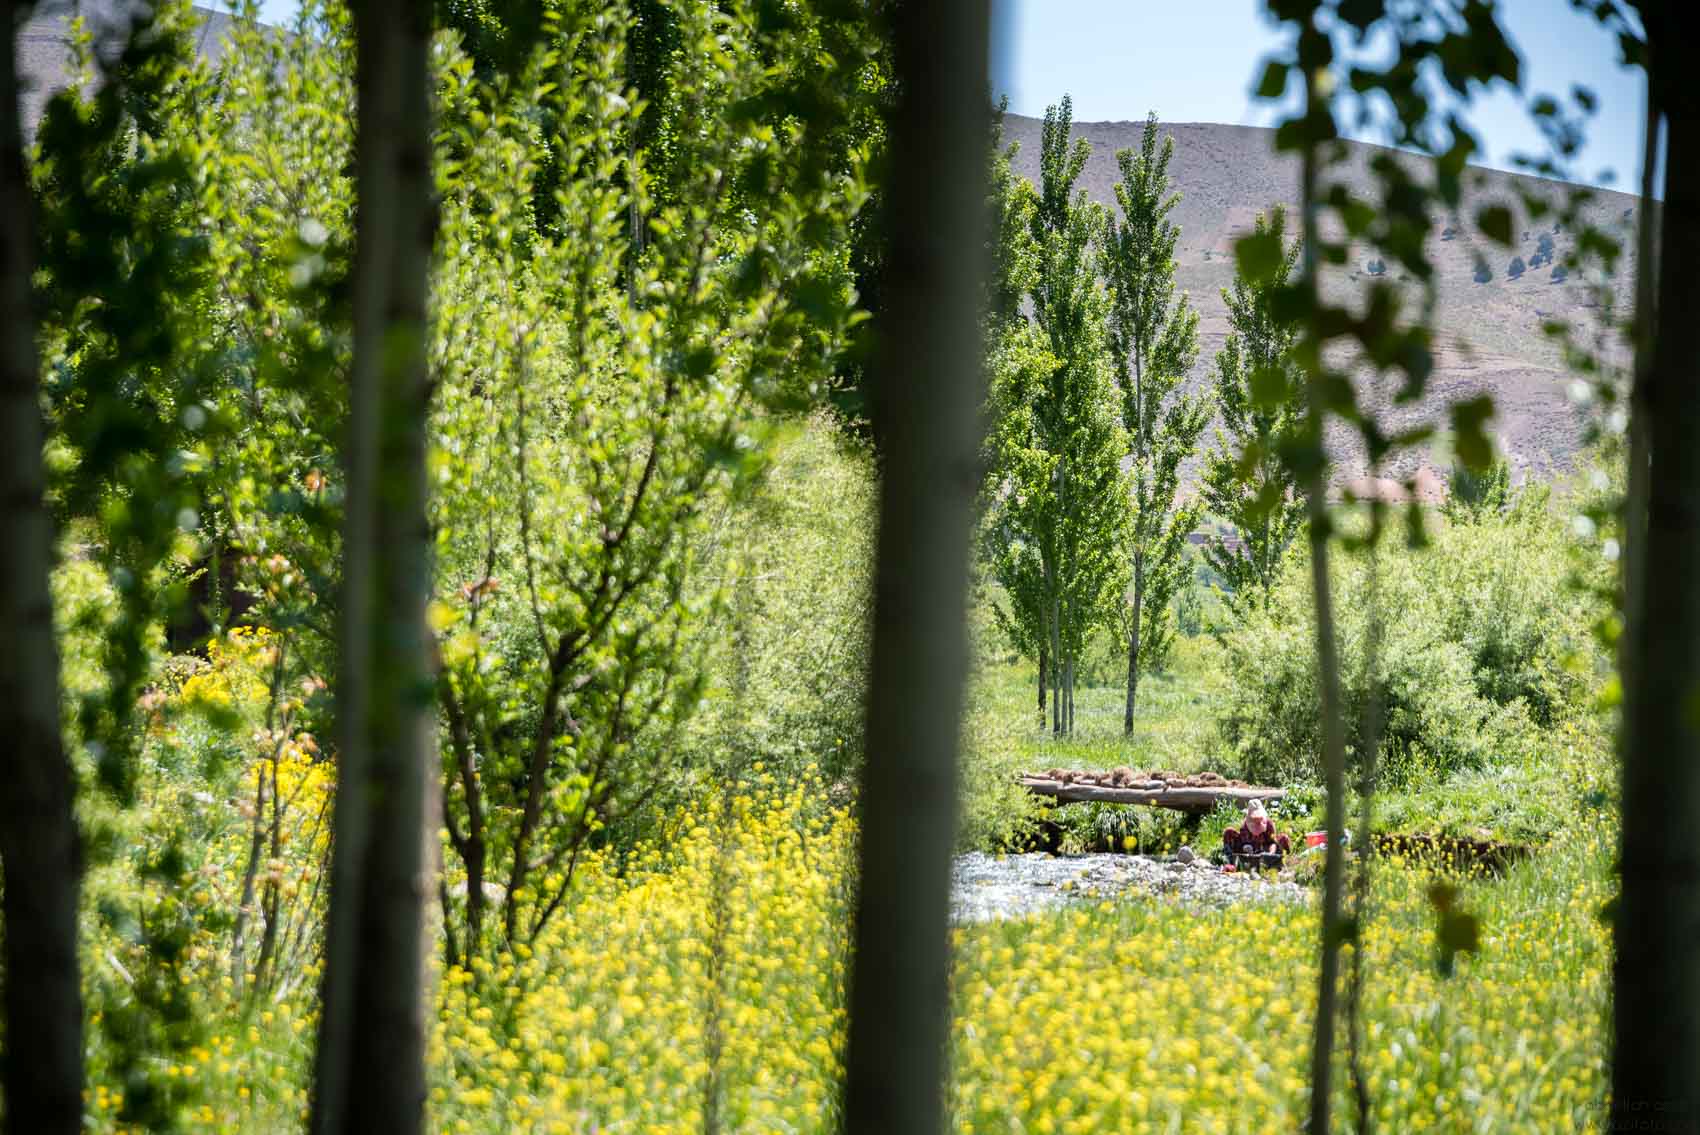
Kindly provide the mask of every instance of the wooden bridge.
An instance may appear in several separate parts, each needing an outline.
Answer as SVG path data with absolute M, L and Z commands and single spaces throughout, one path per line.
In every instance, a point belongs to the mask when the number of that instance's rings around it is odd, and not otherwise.
M 1031 793 L 1066 802 L 1096 801 L 1108 803 L 1148 805 L 1193 813 L 1208 813 L 1224 800 L 1233 801 L 1242 807 L 1255 798 L 1267 803 L 1282 799 L 1286 792 L 1281 788 L 1253 786 L 1208 774 L 1176 778 L 1155 778 L 1101 773 L 1066 773 L 1060 778 L 1050 774 L 1022 773 L 1017 781 Z

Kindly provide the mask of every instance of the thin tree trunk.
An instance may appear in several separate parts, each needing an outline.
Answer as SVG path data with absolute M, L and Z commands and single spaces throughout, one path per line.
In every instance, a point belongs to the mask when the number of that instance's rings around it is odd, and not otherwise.
M 888 131 L 892 154 L 885 304 L 874 390 L 887 455 L 880 491 L 880 520 L 862 805 L 862 829 L 846 1063 L 845 1130 L 890 1135 L 932 1135 L 943 1128 L 949 1013 L 949 877 L 957 814 L 957 761 L 967 660 L 965 612 L 972 512 L 977 484 L 983 398 L 979 317 L 984 229 L 988 16 L 986 0 L 914 0 L 893 10 L 897 105 Z
M 1369 548 L 1368 579 L 1366 598 L 1368 621 L 1363 674 L 1370 693 L 1360 771 L 1356 870 L 1354 874 L 1351 917 L 1353 927 L 1351 965 L 1347 983 L 1346 1017 L 1349 1072 L 1356 1114 L 1356 1135 L 1372 1135 L 1373 1109 L 1363 1057 L 1363 995 L 1366 978 L 1364 934 L 1369 920 L 1373 855 L 1373 810 L 1379 750 L 1385 711 L 1380 672 L 1380 656 L 1385 627 L 1381 605 L 1379 546 L 1373 543 Z M 1379 466 L 1371 466 L 1371 479 L 1380 476 Z
M 29 6 L 7 0 L 0 6 L 5 38 L 0 63 L 0 528 L 7 536 L 0 557 L 0 736 L 5 738 L 9 757 L 0 775 L 0 913 L 4 920 L 3 1050 L 0 1054 L 0 1089 L 5 1101 L 5 1130 L 16 1135 L 69 1135 L 81 1129 L 83 1030 L 77 948 L 80 846 L 73 810 L 73 782 L 60 731 L 59 675 L 49 583 L 54 533 L 44 505 L 43 440 L 36 333 L 31 301 L 32 213 L 19 118 L 15 34 Z
M 231 953 L 231 976 L 240 991 L 244 978 L 244 956 L 247 927 L 252 915 L 256 880 L 264 848 L 266 792 L 266 770 L 263 762 L 257 768 L 253 823 L 251 828 L 249 848 L 235 920 Z
M 1041 726 L 1044 724 L 1046 715 L 1047 650 L 1046 645 L 1041 644 L 1038 655 L 1038 709 Z
M 1055 594 L 1053 582 L 1053 590 L 1049 631 L 1051 640 L 1052 668 L 1051 682 L 1052 704 L 1052 736 L 1060 736 L 1062 730 L 1061 701 L 1063 661 L 1060 646 L 1060 603 Z
M 1124 717 L 1124 734 L 1131 736 L 1133 731 L 1139 671 L 1140 636 L 1144 593 L 1143 547 L 1135 548 L 1134 563 L 1134 596 L 1132 610 L 1132 624 L 1129 641 L 1126 702 Z
M 1071 655 L 1068 663 L 1067 674 L 1067 703 L 1066 732 L 1072 736 L 1074 729 L 1075 660 Z
M 422 832 L 432 771 L 432 687 L 424 613 L 428 592 L 425 437 L 430 388 L 425 349 L 428 274 L 436 224 L 432 163 L 429 5 L 356 0 L 353 7 L 357 47 L 357 227 L 353 292 L 354 330 L 345 529 L 344 657 L 340 707 L 342 743 L 324 993 L 311 1130 L 318 1133 L 420 1131 L 424 1117 L 423 926 L 427 894 Z
M 1338 657 L 1329 576 L 1329 524 L 1325 491 L 1325 461 L 1317 459 L 1307 477 L 1306 491 L 1323 737 L 1323 759 L 1326 796 L 1325 823 L 1327 834 L 1320 932 L 1319 984 L 1311 1069 L 1310 1135 L 1329 1135 L 1332 1058 L 1337 997 L 1341 921 L 1340 914 L 1344 877 L 1344 741 Z M 1317 160 L 1315 144 L 1307 144 L 1302 153 L 1301 200 L 1303 222 L 1303 290 L 1312 309 L 1318 301 L 1316 245 L 1318 239 L 1316 214 Z M 1307 376 L 1308 412 L 1308 441 L 1320 451 L 1323 445 L 1326 402 L 1322 383 L 1314 373 Z M 1307 87 L 1307 109 L 1314 107 L 1319 99 L 1314 73 Z M 1313 26 L 1306 26 L 1300 37 L 1323 34 Z M 1321 366 L 1320 353 L 1312 353 L 1311 366 Z
M 1637 376 L 1636 411 L 1645 410 L 1652 469 L 1648 479 L 1645 542 L 1638 558 L 1643 633 L 1634 636 L 1633 690 L 1626 703 L 1621 840 L 1622 895 L 1615 922 L 1615 998 L 1612 1082 L 1613 1118 L 1625 1123 L 1647 1115 L 1669 1115 L 1689 1124 L 1700 1111 L 1700 888 L 1700 852 L 1693 835 L 1700 818 L 1700 723 L 1694 711 L 1700 692 L 1700 507 L 1700 398 L 1696 398 L 1694 329 L 1700 319 L 1700 278 L 1692 268 L 1700 259 L 1700 101 L 1690 81 L 1652 71 L 1656 103 L 1666 116 L 1666 197 L 1659 218 L 1657 335 L 1648 368 Z M 1674 48 L 1680 25 L 1677 6 L 1646 3 L 1642 9 L 1650 43 Z

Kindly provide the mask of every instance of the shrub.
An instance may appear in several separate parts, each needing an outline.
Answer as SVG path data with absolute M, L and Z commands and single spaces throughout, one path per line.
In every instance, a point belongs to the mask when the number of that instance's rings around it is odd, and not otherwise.
M 1582 708 L 1591 674 L 1576 662 L 1592 651 L 1587 598 L 1565 584 L 1570 565 L 1564 529 L 1547 511 L 1544 493 L 1523 494 L 1506 515 L 1441 528 L 1427 550 L 1382 547 L 1378 567 L 1383 634 L 1374 675 L 1367 670 L 1369 564 L 1363 555 L 1339 555 L 1333 582 L 1349 759 L 1362 752 L 1372 706 L 1379 698 L 1383 716 L 1380 768 L 1385 782 L 1406 785 L 1528 754 L 1539 745 L 1538 730 Z M 1315 781 L 1320 778 L 1321 729 L 1308 569 L 1301 553 L 1292 555 L 1268 610 L 1254 613 L 1223 637 L 1232 682 L 1218 725 L 1242 776 L 1261 782 Z
M 790 777 L 814 773 L 836 782 L 852 774 L 861 753 L 874 523 L 874 482 L 871 458 L 824 419 L 810 420 L 775 445 L 772 465 L 754 493 L 728 510 L 712 539 L 714 558 L 704 583 L 728 591 L 722 617 L 701 636 L 714 644 L 707 660 L 705 701 L 689 729 L 690 747 L 706 759 L 762 760 Z
M 1478 257 L 1475 264 L 1474 279 L 1476 283 L 1485 283 L 1490 282 L 1493 278 L 1493 274 L 1491 269 L 1485 260 Z
M 1526 268 L 1524 260 L 1519 256 L 1514 256 L 1508 265 L 1507 272 L 1508 278 L 1513 279 L 1517 279 L 1525 272 Z

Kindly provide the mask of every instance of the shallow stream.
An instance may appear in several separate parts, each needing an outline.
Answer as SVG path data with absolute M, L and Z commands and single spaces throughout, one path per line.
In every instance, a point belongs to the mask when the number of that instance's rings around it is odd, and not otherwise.
M 955 922 L 975 922 L 1023 916 L 1081 901 L 1098 901 L 1128 895 L 1205 907 L 1220 907 L 1243 902 L 1304 902 L 1308 891 L 1288 878 L 1225 872 L 1201 857 L 1186 863 L 1175 857 L 1101 853 L 1073 856 L 1030 853 L 997 856 L 976 852 L 957 857 L 952 868 L 952 917 Z

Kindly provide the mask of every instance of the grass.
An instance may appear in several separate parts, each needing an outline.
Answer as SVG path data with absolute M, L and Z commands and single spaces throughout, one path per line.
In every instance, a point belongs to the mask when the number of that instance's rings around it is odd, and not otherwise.
M 1059 767 L 1101 770 L 1123 765 L 1145 770 L 1238 772 L 1215 723 L 1227 679 L 1210 637 L 1178 638 L 1170 668 L 1141 680 L 1133 735 L 1122 733 L 1125 687 L 1114 685 L 1077 688 L 1074 735 L 1058 738 L 1038 722 L 1033 664 L 1001 658 L 983 664 L 972 692 L 965 749 L 965 845 L 991 850 L 1019 844 L 1038 820 L 1056 820 L 1070 833 L 1074 850 L 1132 836 L 1142 850 L 1160 850 L 1197 835 L 1184 831 L 1177 817 L 1153 809 L 1112 805 L 1046 806 L 1009 786 L 1017 772 Z M 1428 776 L 1376 794 L 1376 828 L 1382 833 L 1423 834 L 1538 846 L 1585 815 L 1611 804 L 1609 745 L 1599 721 L 1578 719 L 1546 731 L 1544 752 L 1442 777 Z M 1280 824 L 1290 832 L 1321 829 L 1324 796 L 1314 785 L 1282 785 L 1290 792 Z M 1214 835 L 1232 818 L 1225 813 L 1206 818 L 1198 827 Z M 1348 802 L 1348 816 L 1356 823 L 1357 803 Z
M 676 813 L 654 842 L 586 863 L 569 905 L 537 940 L 435 975 L 429 1025 L 430 1129 L 455 1134 L 703 1131 L 712 1113 L 722 1131 L 836 1131 L 844 1042 L 855 825 L 813 788 L 757 767 L 728 807 Z M 1306 1106 L 1318 931 L 1314 903 L 1201 910 L 1135 892 L 1120 899 L 954 930 L 951 1129 L 966 1132 L 1201 1132 L 1296 1129 Z M 1579 731 L 1537 773 L 1553 779 L 1552 814 L 1581 799 L 1598 809 L 1499 879 L 1457 874 L 1454 865 L 1379 858 L 1364 932 L 1363 1069 L 1379 1129 L 1515 1132 L 1590 1130 L 1603 1115 L 1610 939 L 1597 914 L 1616 888 L 1610 867 L 1615 833 L 1598 739 Z M 91 922 L 83 961 L 90 981 L 89 1131 L 135 1131 L 134 1111 L 149 1097 L 181 1132 L 235 1135 L 299 1128 L 306 1114 L 318 978 L 315 961 L 260 997 L 234 978 L 228 917 L 246 862 L 248 823 L 235 800 L 206 797 L 212 834 L 179 879 L 156 878 L 155 912 L 181 911 L 197 928 L 167 970 L 116 922 Z M 970 784 L 990 773 L 1031 808 L 1004 772 L 1027 763 L 1060 763 L 1032 723 L 1010 727 L 1005 712 L 1028 687 L 1015 667 L 982 675 L 970 720 Z M 1147 739 L 1209 735 L 1208 670 L 1184 653 L 1173 675 L 1151 685 Z M 1430 886 L 1444 879 L 1460 886 L 1459 908 L 1477 918 L 1480 947 L 1441 975 Z M 185 1007 L 173 1032 L 138 1054 L 122 1029 L 149 990 L 161 1005 Z M 1524 793 L 1485 773 L 1452 787 L 1458 819 Z M 1111 691 L 1099 691 L 1081 728 L 1109 755 L 1119 745 Z M 1443 814 L 1433 792 L 1387 798 L 1382 812 L 1430 824 Z M 320 862 L 322 848 L 303 833 L 282 848 L 281 881 Z M 163 765 L 154 810 L 171 831 L 185 822 Z M 206 679 L 184 695 L 253 700 L 242 681 Z M 1351 1096 L 1343 1051 L 1335 1078 L 1339 1113 L 1349 1115 Z M 1160 763 L 1118 754 L 1113 763 Z
M 1021 755 L 1030 769 L 1057 766 L 1102 769 L 1124 764 L 1143 769 L 1170 769 L 1184 773 L 1217 766 L 1225 754 L 1216 730 L 1213 704 L 1224 675 L 1214 659 L 1215 645 L 1207 638 L 1178 639 L 1172 664 L 1166 672 L 1141 677 L 1133 735 L 1123 734 L 1126 685 L 1076 686 L 1074 734 L 1056 739 L 1038 723 L 1035 668 L 1029 663 L 1000 662 L 986 667 L 979 677 L 994 711 L 1019 724 L 1017 735 Z
M 606 869 L 589 875 L 576 909 L 522 958 L 444 979 L 433 1049 L 433 1123 L 444 1132 L 700 1131 L 710 1097 L 726 1131 L 833 1131 L 842 1061 L 849 820 L 811 814 L 803 794 L 766 787 L 738 807 L 726 865 L 730 917 L 716 934 L 711 904 L 718 837 L 702 825 L 681 830 L 668 852 L 652 851 L 621 877 Z M 952 1129 L 967 1132 L 1203 1132 L 1298 1128 L 1306 1103 L 1317 928 L 1311 907 L 1197 911 L 1139 895 L 1121 900 L 955 931 Z M 1516 868 L 1502 881 L 1463 881 L 1460 905 L 1481 920 L 1480 951 L 1462 956 L 1450 978 L 1437 972 L 1430 867 L 1379 870 L 1366 931 L 1366 1085 L 1381 1129 L 1528 1132 L 1587 1129 L 1605 1091 L 1603 1024 L 1608 986 L 1607 934 L 1595 915 L 1610 890 L 1608 830 L 1598 826 L 1581 842 Z M 1342 1115 L 1350 1105 L 1344 1055 L 1335 1076 Z M 717 950 L 719 986 L 707 980 Z

